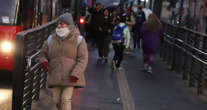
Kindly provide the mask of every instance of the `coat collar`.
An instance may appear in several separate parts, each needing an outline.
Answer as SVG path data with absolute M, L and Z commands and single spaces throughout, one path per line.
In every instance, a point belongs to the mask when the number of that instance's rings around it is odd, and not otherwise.
M 59 40 L 63 40 L 61 41 L 65 40 L 70 39 L 79 35 L 80 35 L 79 29 L 76 27 L 72 29 L 68 36 L 63 39 L 62 39 L 59 37 L 58 36 L 55 32 L 55 37 Z

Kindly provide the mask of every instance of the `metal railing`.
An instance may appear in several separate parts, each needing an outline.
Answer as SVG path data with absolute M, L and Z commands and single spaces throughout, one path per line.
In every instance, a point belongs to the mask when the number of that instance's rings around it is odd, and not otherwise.
M 32 101 L 40 99 L 39 98 L 40 89 L 46 87 L 46 71 L 44 71 L 40 68 L 40 64 L 36 61 L 38 59 L 36 59 L 39 53 L 43 43 L 54 30 L 56 28 L 57 24 L 57 20 L 55 20 L 49 23 L 33 29 L 19 33 L 16 37 L 15 47 L 14 62 L 13 83 L 13 93 L 12 106 L 12 110 L 31 110 L 32 102 Z
M 187 28 L 177 26 L 163 22 L 164 32 L 162 37 L 162 41 L 160 55 L 167 63 L 171 69 L 176 71 L 177 73 L 182 75 L 183 80 L 187 80 L 190 87 L 195 87 L 197 90 L 197 94 L 200 95 L 200 94 L 207 95 L 207 44 L 207 35 L 187 29 Z

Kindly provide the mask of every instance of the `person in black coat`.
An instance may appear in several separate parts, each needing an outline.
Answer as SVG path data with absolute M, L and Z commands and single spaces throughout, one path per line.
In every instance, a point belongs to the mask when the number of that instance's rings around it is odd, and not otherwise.
M 101 33 L 99 31 L 101 30 L 100 27 L 101 20 L 103 16 L 102 12 L 103 8 L 102 10 L 102 4 L 101 3 L 97 3 L 94 11 L 94 9 L 91 9 L 92 19 L 91 17 L 90 28 L 90 34 L 92 42 L 93 47 L 94 46 L 98 44 L 96 44 L 97 42 L 97 36 Z
M 96 24 L 97 30 L 98 28 L 96 35 L 96 41 L 98 49 L 98 55 L 99 53 L 98 61 L 102 61 L 103 60 L 107 62 L 107 59 L 109 51 L 109 45 L 111 41 L 111 36 L 112 30 L 113 28 L 111 23 L 112 21 L 109 15 L 109 13 L 108 9 L 104 9 L 102 13 L 102 15 L 96 17 L 99 19 L 97 20 Z
M 103 60 L 107 61 L 108 57 L 109 50 L 109 46 L 112 38 L 111 39 L 112 35 L 111 37 L 112 34 L 113 28 L 112 22 L 112 19 L 109 15 L 109 11 L 108 9 L 104 9 L 104 13 L 103 11 L 104 14 L 102 26 L 103 32 L 103 46 L 102 46 L 103 48 L 102 52 L 103 50 Z

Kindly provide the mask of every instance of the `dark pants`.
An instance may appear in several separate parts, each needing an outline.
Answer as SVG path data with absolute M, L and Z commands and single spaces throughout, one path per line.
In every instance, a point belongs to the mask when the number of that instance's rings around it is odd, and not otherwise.
M 89 39 L 91 39 L 91 43 L 94 48 L 97 44 L 96 43 L 96 33 L 95 32 L 91 32 L 90 34 L 91 38 Z
M 121 44 L 115 44 L 114 42 L 113 46 L 114 52 L 115 50 L 115 54 L 113 58 L 113 59 L 116 63 L 116 66 L 117 68 L 121 66 L 120 65 L 123 59 L 123 53 L 125 46 Z
M 97 44 L 99 57 L 103 57 L 104 55 L 104 43 L 99 40 L 97 40 L 96 43 Z
M 104 57 L 108 57 L 109 52 L 110 50 L 109 46 L 111 42 L 111 35 L 109 34 L 108 33 L 105 37 L 104 41 L 103 39 L 104 44 L 104 48 L 103 51 Z
M 95 35 L 96 35 L 96 43 L 98 50 L 99 57 L 103 57 L 101 58 L 105 57 L 108 57 L 109 49 L 109 45 L 111 40 L 111 36 L 103 32 L 99 31 L 97 31 Z
M 141 36 L 140 31 L 142 24 L 135 24 L 137 25 L 133 27 L 133 36 L 134 50 L 137 46 L 137 48 L 140 48 L 140 44 Z
M 98 51 L 99 57 L 108 57 L 109 49 L 109 43 L 105 41 L 105 39 L 100 40 L 102 39 L 98 39 L 97 42 Z
M 133 34 L 134 32 L 133 37 L 134 49 L 136 48 L 140 48 L 140 32 L 138 31 L 134 31 Z

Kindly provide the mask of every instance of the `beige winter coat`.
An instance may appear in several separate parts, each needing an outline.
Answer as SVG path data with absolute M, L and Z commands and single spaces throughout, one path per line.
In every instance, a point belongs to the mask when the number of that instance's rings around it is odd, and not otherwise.
M 85 82 L 84 72 L 88 62 L 88 52 L 87 45 L 84 38 L 82 40 L 79 46 L 77 40 L 79 35 L 79 30 L 75 27 L 68 36 L 64 40 L 60 39 L 56 34 L 51 35 L 53 36 L 48 47 L 48 41 L 45 42 L 42 47 L 39 59 L 41 63 L 45 61 L 48 61 L 49 63 L 47 80 L 47 84 L 49 87 L 56 86 L 69 86 L 80 87 L 84 87 L 86 83 Z M 74 76 L 78 78 L 78 79 L 77 83 L 74 83 L 70 82 L 70 76 Z

